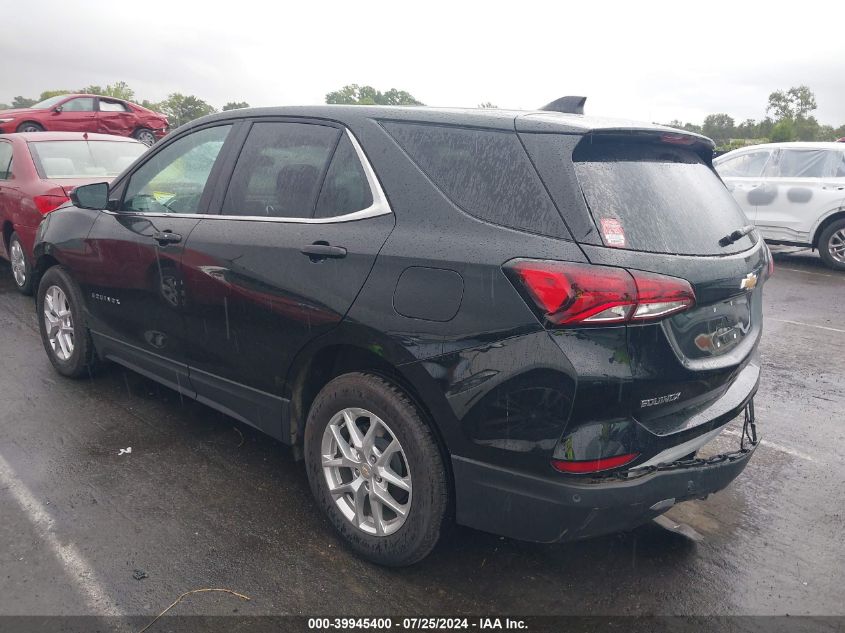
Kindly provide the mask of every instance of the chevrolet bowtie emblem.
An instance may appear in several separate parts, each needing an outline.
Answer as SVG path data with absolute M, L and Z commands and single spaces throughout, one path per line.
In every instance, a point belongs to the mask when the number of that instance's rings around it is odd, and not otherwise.
M 749 273 L 742 279 L 740 285 L 740 289 L 750 290 L 756 287 L 758 279 L 757 275 L 754 273 Z

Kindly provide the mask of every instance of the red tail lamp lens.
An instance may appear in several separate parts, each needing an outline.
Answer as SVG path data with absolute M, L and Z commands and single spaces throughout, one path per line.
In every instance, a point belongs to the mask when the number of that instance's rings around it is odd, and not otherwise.
M 38 195 L 33 198 L 36 207 L 41 214 L 46 214 L 56 209 L 64 203 L 68 202 L 69 198 L 67 196 L 45 195 Z
M 560 472 L 575 474 L 595 473 L 620 467 L 625 465 L 636 459 L 640 455 L 637 453 L 631 453 L 594 460 L 580 461 L 573 461 L 554 459 L 551 461 L 553 467 Z
M 505 270 L 513 282 L 529 296 L 545 320 L 554 325 L 593 324 L 610 324 L 661 318 L 689 308 L 695 301 L 693 290 L 687 281 L 673 277 L 612 267 L 544 260 L 517 259 L 505 265 Z

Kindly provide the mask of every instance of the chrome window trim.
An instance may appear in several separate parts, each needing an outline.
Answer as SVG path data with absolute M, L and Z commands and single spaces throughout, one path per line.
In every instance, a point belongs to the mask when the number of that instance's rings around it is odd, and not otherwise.
M 194 213 L 190 214 L 169 213 L 123 212 L 105 211 L 114 215 L 137 215 L 145 217 L 174 218 L 193 218 L 197 219 L 251 221 L 308 224 L 324 224 L 350 222 L 390 214 L 392 211 L 378 179 L 370 163 L 357 140 L 348 129 L 344 128 L 345 133 L 351 142 L 365 173 L 373 198 L 373 203 L 367 208 L 348 214 L 323 218 L 272 217 L 262 216 L 227 215 L 211 213 L 205 214 Z

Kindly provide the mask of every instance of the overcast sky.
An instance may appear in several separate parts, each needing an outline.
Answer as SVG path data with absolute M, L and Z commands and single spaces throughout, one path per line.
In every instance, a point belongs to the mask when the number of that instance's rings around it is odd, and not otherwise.
M 9 102 L 16 95 L 35 97 L 43 90 L 127 81 L 139 99 L 161 100 L 171 91 L 197 95 L 219 108 L 226 102 L 244 100 L 255 106 L 323 103 L 326 93 L 349 83 L 369 84 L 379 89 L 403 88 L 428 105 L 473 107 L 488 100 L 501 107 L 534 108 L 565 94 L 588 95 L 587 113 L 664 122 L 677 119 L 699 123 L 707 113 L 726 112 L 738 120 L 763 117 L 769 92 L 805 83 L 817 94 L 819 122 L 845 125 L 845 2 L 804 0 L 780 7 L 774 2 L 713 1 L 661 2 L 485 2 L 471 3 L 431 1 L 257 2 L 252 0 L 188 2 L 177 0 L 103 1 L 32 0 L 5 15 L 0 43 L 0 102 Z

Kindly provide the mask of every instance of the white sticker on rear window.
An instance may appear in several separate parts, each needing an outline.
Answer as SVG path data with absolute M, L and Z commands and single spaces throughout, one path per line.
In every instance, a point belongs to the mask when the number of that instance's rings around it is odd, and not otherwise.
M 615 218 L 602 218 L 600 221 L 602 235 L 607 246 L 622 248 L 626 245 L 624 230 L 620 221 Z

